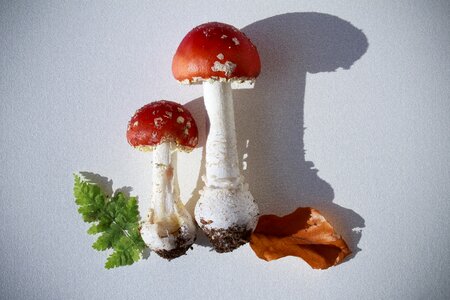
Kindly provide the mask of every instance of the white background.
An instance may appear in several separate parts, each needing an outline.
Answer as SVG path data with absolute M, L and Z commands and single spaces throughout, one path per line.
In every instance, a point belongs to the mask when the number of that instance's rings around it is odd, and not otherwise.
M 202 1 L 159 3 L 105 1 L 85 2 L 2 1 L 0 8 L 0 299 L 413 299 L 445 299 L 450 297 L 449 219 L 450 181 L 450 6 L 448 1 L 349 1 L 337 5 L 326 1 Z M 180 86 L 171 75 L 171 59 L 180 41 L 192 27 L 208 21 L 222 21 L 243 29 L 261 51 L 262 72 L 255 89 L 234 92 L 240 157 L 247 153 L 245 176 L 263 213 L 285 214 L 300 206 L 312 206 L 321 210 L 348 242 L 355 254 L 342 264 L 324 271 L 313 270 L 303 261 L 290 257 L 268 263 L 258 259 L 247 244 L 233 253 L 220 255 L 210 250 L 203 239 L 185 256 L 168 263 L 155 255 L 132 266 L 109 270 L 102 268 L 107 256 L 90 248 L 95 238 L 86 234 L 88 225 L 82 222 L 72 197 L 73 172 L 89 171 L 112 179 L 114 189 L 123 187 L 138 196 L 144 213 L 150 196 L 151 172 L 151 154 L 137 152 L 126 143 L 125 133 L 127 122 L 137 108 L 153 100 L 168 99 L 186 103 L 196 117 L 203 136 L 206 124 L 200 86 Z M 192 210 L 200 187 L 202 147 L 192 153 L 179 155 L 180 179 L 183 199 Z

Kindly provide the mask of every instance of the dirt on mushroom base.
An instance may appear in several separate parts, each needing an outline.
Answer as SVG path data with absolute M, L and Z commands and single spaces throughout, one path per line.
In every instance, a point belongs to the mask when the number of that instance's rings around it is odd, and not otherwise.
M 204 226 L 200 226 L 203 231 L 206 235 L 213 246 L 216 252 L 221 253 L 230 252 L 247 243 L 250 241 L 251 234 L 253 230 L 249 229 L 245 226 L 240 226 L 236 225 L 226 229 L 222 229 L 208 228 Z
M 168 260 L 171 260 L 186 254 L 187 250 L 189 250 L 192 246 L 193 242 L 195 242 L 195 239 L 192 241 L 186 233 L 188 232 L 188 228 L 182 227 L 181 226 L 176 233 L 173 233 L 173 235 L 177 236 L 175 243 L 176 247 L 174 249 L 168 250 L 160 249 L 162 250 L 155 250 L 154 252 L 158 254 L 160 256 Z

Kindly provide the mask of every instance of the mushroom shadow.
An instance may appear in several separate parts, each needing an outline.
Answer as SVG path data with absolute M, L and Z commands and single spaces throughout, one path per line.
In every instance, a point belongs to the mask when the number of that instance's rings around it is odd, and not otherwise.
M 95 173 L 91 172 L 82 171 L 80 172 L 79 172 L 84 178 L 87 181 L 98 185 L 106 195 L 110 197 L 113 195 L 115 195 L 120 192 L 124 194 L 125 196 L 130 197 L 131 193 L 133 189 L 131 186 L 125 186 L 118 188 L 114 191 L 113 188 L 113 180 Z M 138 196 L 135 196 L 137 200 L 138 200 Z
M 80 172 L 79 172 L 84 178 L 87 181 L 98 185 L 107 196 L 111 196 L 113 193 L 113 183 L 112 179 L 108 179 L 108 178 L 92 172 L 82 171 Z
M 250 90 L 234 90 L 234 99 L 239 158 L 244 168 L 243 173 L 259 206 L 261 214 L 271 214 L 284 215 L 293 211 L 300 206 L 311 206 L 321 211 L 348 243 L 353 252 L 352 258 L 359 250 L 358 245 L 361 238 L 361 229 L 365 227 L 365 220 L 354 211 L 333 203 L 334 191 L 330 184 L 318 176 L 318 170 L 314 168 L 314 163 L 305 160 L 304 129 L 304 112 L 306 77 L 307 73 L 332 72 L 340 68 L 349 69 L 367 51 L 368 41 L 364 33 L 345 20 L 328 14 L 310 12 L 283 14 L 258 21 L 241 29 L 257 47 L 260 55 L 262 68 L 260 77 L 257 78 L 255 88 Z M 193 111 L 198 124 L 205 125 L 198 128 L 201 139 L 200 147 L 204 146 L 207 127 L 207 115 L 204 109 L 203 98 L 198 98 L 186 104 L 189 110 Z M 189 206 L 193 207 L 198 199 L 198 192 L 203 186 L 201 178 L 204 174 L 204 167 L 200 173 L 193 199 L 188 202 Z

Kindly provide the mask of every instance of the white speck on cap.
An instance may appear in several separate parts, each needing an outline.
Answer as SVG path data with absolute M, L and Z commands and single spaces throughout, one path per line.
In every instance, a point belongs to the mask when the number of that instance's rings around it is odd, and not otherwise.
M 219 60 L 223 60 L 224 59 L 224 55 L 221 53 L 220 53 L 216 56 Z
M 211 68 L 212 71 L 219 72 L 224 72 L 226 76 L 230 76 L 233 72 L 235 69 L 237 65 L 230 61 L 227 61 L 223 64 L 218 61 L 215 61 L 213 66 Z
M 154 119 L 154 123 L 157 128 L 161 127 L 163 120 L 161 117 L 156 118 Z
M 177 119 L 177 123 L 182 124 L 184 122 L 184 118 L 181 116 L 180 115 Z
M 231 39 L 233 40 L 231 41 L 233 41 L 235 45 L 239 45 L 240 44 L 238 39 L 235 37 Z

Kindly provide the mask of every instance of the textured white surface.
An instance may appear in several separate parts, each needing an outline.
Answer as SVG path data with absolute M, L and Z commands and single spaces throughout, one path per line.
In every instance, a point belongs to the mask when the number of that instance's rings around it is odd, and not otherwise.
M 340 299 L 448 299 L 450 295 L 449 219 L 450 205 L 450 87 L 450 7 L 448 1 L 355 1 L 344 3 L 297 1 L 203 1 L 176 3 L 46 1 L 1 1 L 0 10 L 0 294 L 2 299 Z M 241 27 L 261 51 L 263 69 L 254 89 L 234 91 L 239 158 L 246 154 L 247 169 L 243 173 L 262 212 L 286 213 L 298 206 L 312 205 L 322 211 L 345 237 L 356 254 L 352 259 L 325 271 L 313 271 L 302 261 L 288 258 L 268 263 L 256 258 L 247 245 L 230 254 L 218 254 L 199 244 L 184 257 L 168 263 L 155 255 L 130 267 L 107 271 L 102 268 L 107 256 L 90 248 L 94 238 L 84 233 L 89 226 L 81 221 L 72 198 L 72 172 L 84 170 L 112 178 L 114 187 L 139 195 L 142 213 L 146 211 L 151 189 L 151 153 L 139 153 L 126 144 L 125 132 L 128 120 L 135 110 L 151 100 L 172 99 L 188 104 L 204 135 L 206 128 L 201 86 L 181 86 L 171 76 L 171 57 L 182 38 L 194 26 L 214 19 Z M 181 195 L 191 212 L 201 186 L 202 152 L 201 148 L 179 156 Z M 86 174 L 110 187 L 111 182 L 92 174 Z M 362 235 L 352 230 L 363 226 Z M 319 172 L 311 170 L 312 161 Z
M 205 149 L 205 169 L 204 182 L 205 186 L 200 192 L 200 197 L 195 208 L 194 216 L 198 223 L 209 229 L 227 229 L 237 226 L 244 226 L 248 230 L 254 230 L 258 214 L 258 209 L 253 197 L 244 182 L 244 178 L 240 174 L 240 169 L 238 157 L 233 103 L 231 83 L 213 82 L 203 82 L 203 101 L 209 122 L 209 127 Z
M 237 149 L 237 145 L 231 83 L 211 82 L 203 82 L 203 100 L 209 122 L 208 138 L 205 147 L 205 184 L 212 187 L 235 188 L 241 183 L 240 170 Z
M 253 230 L 256 225 L 258 213 L 258 208 L 253 198 L 246 185 L 242 184 L 234 189 L 224 188 L 213 188 L 205 186 L 200 193 L 201 195 L 195 208 L 195 218 L 198 224 L 203 224 L 202 228 L 204 227 L 208 229 L 228 229 L 237 226 L 246 228 L 246 230 Z
M 169 250 L 179 247 L 180 240 L 186 241 L 182 246 L 188 247 L 193 244 L 196 236 L 196 226 L 193 218 L 184 205 L 180 198 L 180 191 L 177 170 L 177 151 L 173 143 L 165 142 L 156 146 L 152 153 L 152 194 L 149 203 L 149 209 L 147 214 L 143 219 L 144 222 L 140 231 L 143 240 L 152 251 Z

